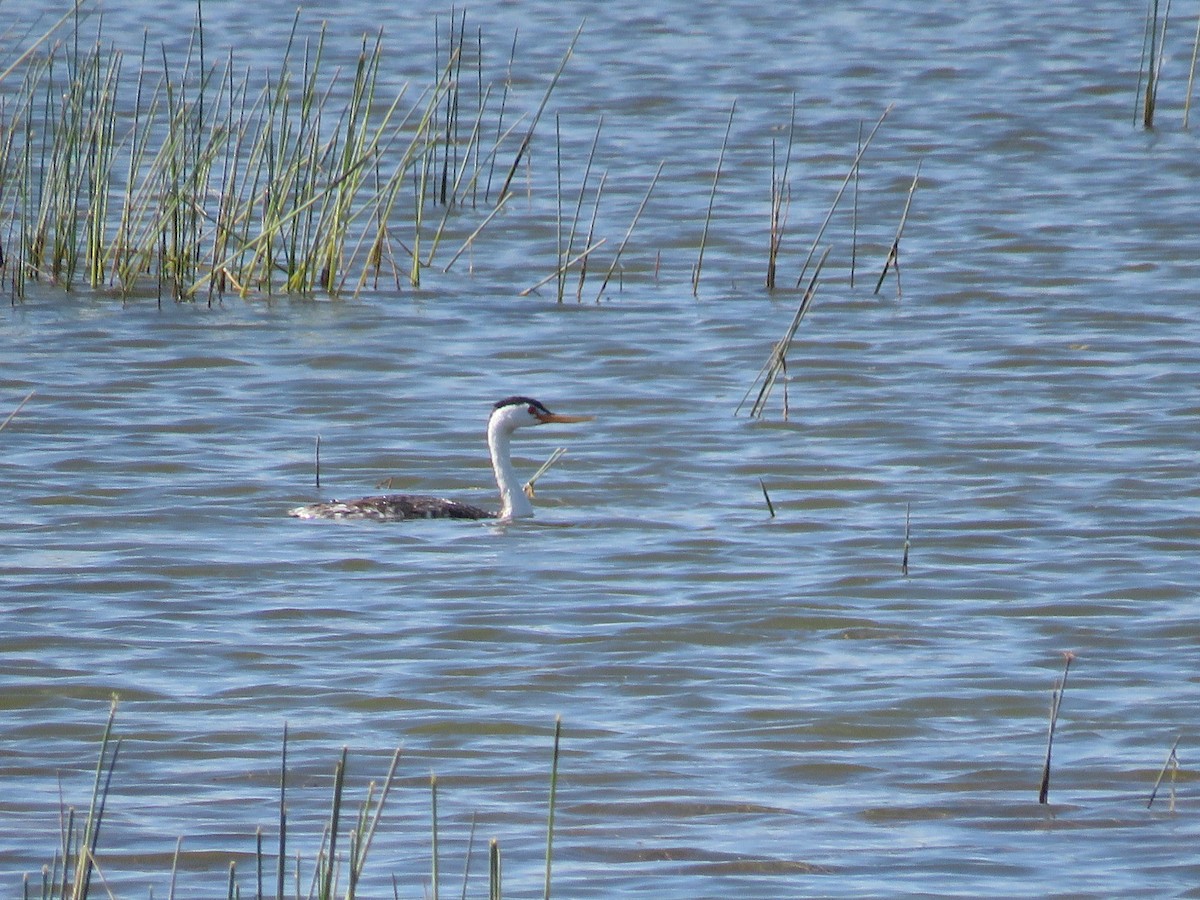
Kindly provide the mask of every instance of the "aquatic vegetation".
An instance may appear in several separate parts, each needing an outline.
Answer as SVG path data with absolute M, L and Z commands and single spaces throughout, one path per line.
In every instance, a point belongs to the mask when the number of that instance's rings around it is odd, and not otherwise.
M 314 861 L 306 866 L 301 856 L 290 848 L 296 837 L 289 830 L 288 805 L 288 729 L 284 725 L 279 786 L 278 843 L 273 861 L 264 850 L 262 827 L 255 834 L 253 893 L 246 891 L 246 896 L 283 898 L 290 895 L 328 900 L 341 896 L 351 900 L 357 895 L 369 852 L 379 830 L 386 802 L 397 778 L 402 749 L 396 748 L 382 782 L 371 781 L 356 814 L 346 820 L 345 786 L 348 751 L 344 746 L 333 771 L 332 800 Z M 87 817 L 81 822 L 74 806 L 62 812 L 61 846 L 54 851 L 52 862 L 42 868 L 40 885 L 36 887 L 25 877 L 23 897 L 44 900 L 79 900 L 100 894 L 111 896 L 101 865 L 100 833 L 122 742 L 113 735 L 118 699 L 114 695 L 102 737 Z M 551 866 L 562 718 L 555 720 L 547 821 L 544 899 L 551 897 Z M 437 775 L 430 776 L 430 897 L 439 897 L 440 870 Z M 489 899 L 501 900 L 499 842 L 494 838 L 489 843 Z M 232 900 L 243 895 L 236 864 L 230 861 L 225 895 Z M 473 819 L 463 876 L 462 895 L 467 896 L 475 824 Z M 183 842 L 181 837 L 176 845 L 170 883 L 173 897 Z M 264 882 L 274 861 L 275 889 L 264 893 Z M 308 887 L 302 891 L 306 867 Z
M 185 300 L 227 292 L 344 294 L 386 277 L 416 285 L 453 229 L 469 232 L 447 270 L 503 205 L 536 126 L 580 33 L 574 38 L 515 150 L 517 121 L 505 127 L 507 84 L 498 109 L 492 102 L 493 86 L 483 87 L 483 39 L 468 40 L 465 15 L 451 26 L 434 78 L 419 91 L 407 84 L 389 94 L 383 86 L 386 52 L 381 34 L 363 37 L 355 65 L 346 72 L 326 64 L 326 32 L 302 39 L 296 17 L 279 65 L 261 78 L 240 70 L 233 54 L 215 66 L 206 57 L 202 4 L 191 42 L 182 61 L 155 52 L 145 37 L 139 57 L 131 61 L 104 41 L 101 25 L 85 39 L 78 9 L 72 34 L 40 54 L 30 47 L 4 74 L 21 81 L 0 130 L 0 210 L 7 224 L 0 236 L 5 277 L 18 299 L 29 280 Z M 514 153 L 492 211 L 480 213 L 479 193 L 487 206 L 498 157 Z M 477 91 L 469 91 L 463 69 L 473 66 Z M 444 211 L 431 229 L 429 211 L 440 204 Z M 411 210 L 402 195 L 412 183 Z

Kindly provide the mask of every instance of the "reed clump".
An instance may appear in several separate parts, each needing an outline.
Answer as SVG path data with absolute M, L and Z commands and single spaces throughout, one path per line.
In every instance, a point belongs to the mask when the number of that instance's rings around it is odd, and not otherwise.
M 350 808 L 346 795 L 348 751 L 344 746 L 333 769 L 332 799 L 314 860 L 308 864 L 293 847 L 296 838 L 289 826 L 288 785 L 289 734 L 284 726 L 279 783 L 277 848 L 271 853 L 265 846 L 263 828 L 255 830 L 252 875 L 247 879 L 232 860 L 221 875 L 226 898 L 263 897 L 327 900 L 351 900 L 359 894 L 367 858 L 379 831 L 387 801 L 395 784 L 402 751 L 397 747 L 383 780 L 370 782 L 356 812 Z M 71 806 L 61 812 L 60 844 L 53 853 L 51 862 L 41 868 L 40 884 L 26 875 L 23 887 L 24 900 L 84 900 L 92 896 L 114 896 L 103 869 L 100 837 L 122 742 L 113 733 L 118 700 L 114 694 L 103 734 L 86 816 Z M 556 716 L 550 777 L 543 893 L 545 900 L 551 897 L 551 867 L 562 721 Z M 439 897 L 441 858 L 439 851 L 438 780 L 435 774 L 430 779 L 431 800 L 430 883 L 431 897 Z M 489 845 L 488 897 L 501 900 L 500 843 L 493 837 Z M 476 823 L 472 817 L 460 896 L 467 896 Z M 177 839 L 170 879 L 169 896 L 174 896 L 184 839 Z
M 527 149 L 534 125 L 515 139 L 521 116 L 506 124 L 508 93 L 484 84 L 483 32 L 469 33 L 465 16 L 451 21 L 445 40 L 437 30 L 437 67 L 427 85 L 386 89 L 383 35 L 364 35 L 352 66 L 331 66 L 325 31 L 302 38 L 298 14 L 278 65 L 260 77 L 241 69 L 232 52 L 216 63 L 209 59 L 201 3 L 191 43 L 181 60 L 151 47 L 147 36 L 133 59 L 105 42 L 101 25 L 87 35 L 77 8 L 72 34 L 28 49 L 0 77 L 19 81 L 0 126 L 1 273 L 16 298 L 22 298 L 30 281 L 183 300 L 224 294 L 349 293 L 387 279 L 416 285 L 454 232 L 470 233 L 454 258 L 464 251 L 505 202 L 506 188 L 489 204 L 498 161 L 512 173 Z M 562 68 L 542 98 L 543 109 Z

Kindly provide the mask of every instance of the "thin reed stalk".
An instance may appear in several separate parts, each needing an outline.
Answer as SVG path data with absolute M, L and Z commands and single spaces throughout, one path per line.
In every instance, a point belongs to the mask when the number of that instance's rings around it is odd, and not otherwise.
M 560 253 L 560 264 L 557 272 L 557 302 L 561 304 L 564 298 L 567 269 L 576 261 L 584 260 L 594 247 L 590 246 L 584 253 L 572 259 L 580 217 L 603 125 L 603 117 L 599 118 L 590 149 L 578 194 L 566 247 Z M 599 194 L 595 202 L 599 204 Z M 596 211 L 593 210 L 593 223 Z M 591 244 L 589 233 L 588 245 Z
M 760 476 L 759 480 L 760 486 L 769 514 L 770 518 L 774 519 L 776 516 L 775 509 L 768 492 L 764 481 Z
M 906 504 L 906 511 L 901 569 L 902 576 L 908 577 L 909 572 L 909 557 L 911 544 L 910 540 L 911 532 L 911 503 Z
M 437 780 L 436 775 L 431 775 L 430 781 L 431 803 L 431 888 L 432 900 L 439 900 L 439 863 L 437 795 Z
M 819 244 L 839 204 L 848 184 L 858 171 L 862 159 L 882 124 L 895 104 L 889 104 L 885 109 L 868 135 L 861 145 L 818 231 L 796 281 L 796 288 L 801 284 Z
M 737 103 L 736 98 L 731 104 L 729 116 L 715 170 L 703 229 L 701 235 L 700 244 L 696 263 L 693 269 L 692 284 L 693 297 L 698 296 L 698 291 L 707 239 L 712 219 L 718 185 L 731 131 Z
M 1169 770 L 1172 774 L 1172 780 L 1170 804 L 1170 809 L 1174 810 L 1174 784 L 1175 774 L 1179 768 L 1179 762 L 1177 754 L 1177 748 L 1182 738 L 1182 735 L 1176 737 L 1169 751 L 1165 761 L 1155 781 L 1147 803 L 1147 810 L 1151 807 L 1156 798 L 1160 785 Z
M 593 241 L 595 234 L 596 223 L 599 211 L 600 202 L 607 179 L 607 172 L 602 173 L 597 186 L 593 203 L 593 208 L 585 243 L 590 247 L 595 245 Z M 590 257 L 584 257 L 581 262 L 576 289 L 576 301 L 581 303 L 583 288 L 586 280 L 588 264 Z
M 777 175 L 776 146 L 772 139 L 771 166 L 772 170 L 770 222 L 767 270 L 765 284 L 768 291 L 776 288 L 778 257 L 784 237 L 787 217 L 790 206 L 790 187 L 788 176 L 794 143 L 796 104 L 796 96 L 793 92 L 789 119 L 788 142 L 781 173 Z
M 461 900 L 467 900 L 467 894 L 471 864 L 476 832 L 476 814 L 472 813 L 464 865 Z
M 734 415 L 739 413 L 761 378 L 762 382 L 749 416 L 756 419 L 761 416 L 772 389 L 780 374 L 786 370 L 786 357 L 798 328 L 810 307 L 818 285 L 821 272 L 832 248 L 826 248 L 813 274 L 808 286 L 786 331 L 773 347 L 771 353 L 735 410 Z
M 1170 9 L 1170 0 L 1167 1 L 1163 10 L 1161 30 L 1159 26 L 1159 0 L 1151 0 L 1147 15 L 1146 30 L 1143 45 L 1143 58 L 1146 74 L 1145 92 L 1143 98 L 1142 119 L 1145 129 L 1152 129 L 1157 101 L 1157 96 L 1162 65 L 1165 54 L 1164 49 Z M 1139 93 L 1141 84 L 1141 67 L 1139 67 Z
M 329 821 L 327 830 L 328 836 L 328 847 L 324 867 L 317 866 L 322 875 L 318 895 L 321 900 L 333 900 L 336 887 L 336 880 L 335 876 L 337 855 L 337 842 L 348 751 L 348 747 L 343 747 L 341 756 L 335 767 L 333 794 Z
M 556 805 L 560 743 L 562 724 L 562 717 L 558 714 L 555 721 L 554 739 L 548 808 L 545 865 L 545 876 L 543 900 L 550 900 L 551 894 L 551 870 L 554 824 Z
M 1064 669 L 1052 692 L 1049 719 L 1046 751 L 1039 792 L 1038 802 L 1043 805 L 1047 804 L 1050 780 L 1051 764 L 1051 758 L 1054 736 L 1070 666 L 1075 657 L 1074 652 L 1064 651 Z
M 874 294 L 878 294 L 890 268 L 894 268 L 896 276 L 897 294 L 898 299 L 902 297 L 900 274 L 899 252 L 900 240 L 906 224 L 915 191 L 917 187 L 921 166 L 921 161 L 919 161 L 909 189 L 901 217 L 895 235 L 874 290 Z
M 284 895 L 287 839 L 287 816 L 286 793 L 287 769 L 288 728 L 286 721 L 284 725 L 282 744 L 279 789 L 278 846 L 276 873 L 276 897 L 281 899 Z
M 533 285 L 520 291 L 518 296 L 528 296 L 552 280 L 558 280 L 561 286 L 562 278 L 571 267 L 587 259 L 590 255 L 608 242 L 606 237 L 601 239 L 592 244 L 575 256 L 566 260 L 550 274 L 546 276 L 541 280 Z M 562 303 L 561 292 L 558 302 Z
M 852 198 L 852 205 L 851 228 L 852 232 L 850 276 L 849 281 L 851 290 L 855 285 L 857 253 L 860 165 L 856 165 L 854 169 L 854 188 Z M 861 156 L 863 124 L 861 119 L 858 126 L 858 133 L 856 147 Z
M 502 186 L 499 197 L 503 198 L 508 192 L 512 181 L 531 144 L 534 133 L 542 115 L 549 101 L 550 97 L 574 51 L 576 45 L 584 27 L 585 22 L 581 22 L 561 60 L 544 93 L 542 99 L 520 144 Z
M 1189 116 L 1198 57 L 1200 57 L 1200 14 L 1197 14 L 1197 27 L 1193 45 L 1193 51 L 1190 62 L 1182 124 L 1185 131 L 1189 126 Z
M 0 425 L 1 432 L 18 414 L 35 394 L 36 390 L 31 390 L 20 402 L 16 407 L 5 419 Z
M 660 162 L 643 198 L 636 211 L 624 236 L 613 258 L 597 293 L 595 299 L 598 304 L 614 272 L 619 264 L 622 255 L 661 175 L 665 162 Z

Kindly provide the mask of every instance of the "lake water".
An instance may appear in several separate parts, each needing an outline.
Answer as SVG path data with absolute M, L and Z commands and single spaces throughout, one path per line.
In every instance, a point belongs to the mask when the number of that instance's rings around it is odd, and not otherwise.
M 257 298 L 178 304 L 33 285 L 26 300 L 0 308 L 0 415 L 37 393 L 0 436 L 1 885 L 13 897 L 57 847 L 60 803 L 86 806 L 111 693 L 122 743 L 98 863 L 116 896 L 167 896 L 177 838 L 180 896 L 223 896 L 232 860 L 243 896 L 253 896 L 255 828 L 274 852 L 282 729 L 288 724 L 290 838 L 306 892 L 341 748 L 350 747 L 347 795 L 356 804 L 402 746 L 399 777 L 365 871 L 362 896 L 429 896 L 429 773 L 437 774 L 442 892 L 459 896 L 474 819 L 469 896 L 486 896 L 486 839 L 500 839 L 507 896 L 541 896 L 554 716 L 564 719 L 554 841 L 555 897 L 1200 896 L 1194 757 L 1200 704 L 1200 320 L 1197 303 L 1200 153 L 1180 121 L 1195 18 L 1172 22 L 1154 132 L 1134 122 L 1143 9 L 1124 3 L 803 4 L 571 2 L 473 5 L 467 30 L 482 29 L 488 77 L 502 80 L 519 29 L 510 105 L 532 113 L 579 23 L 585 28 L 542 120 L 516 195 L 459 267 L 350 298 Z M 538 483 L 537 518 L 515 524 L 298 522 L 284 513 L 298 503 L 392 489 L 495 502 L 482 431 L 491 402 L 517 392 L 596 421 L 518 433 L 516 460 L 530 474 L 557 445 L 569 451 Z M 579 301 L 518 293 L 554 270 L 556 114 L 569 190 L 577 190 L 599 115 L 605 116 L 595 166 L 609 173 L 596 233 L 607 238 Z M 801 265 L 865 132 L 895 103 L 863 161 L 853 288 L 849 194 L 825 235 L 831 258 L 789 360 L 761 420 L 733 413 L 793 314 Z M 434 10 L 351 3 L 301 13 L 302 35 L 330 17 L 330 58 L 351 66 L 362 33 L 383 26 L 395 85 L 432 71 Z M 291 27 L 294 5 L 268 0 L 206 8 L 208 32 L 253 68 L 273 65 Z M 194 10 L 118 0 L 104 6 L 109 37 L 185 48 Z M 765 290 L 773 140 L 782 162 L 793 95 L 796 124 L 778 292 Z M 1068 649 L 1076 654 L 1061 708 L 1048 806 L 1037 803 L 1050 694 Z M 902 297 L 892 275 L 872 294 L 918 161 L 922 170 L 901 243 Z M 729 110 L 737 102 L 696 297 L 690 283 Z M 599 280 L 662 160 L 665 169 L 600 303 Z M 1149 792 L 1176 737 L 1182 769 L 1148 810 Z M 314 438 L 321 435 L 321 490 L 314 486 Z M 910 509 L 909 573 L 900 572 Z

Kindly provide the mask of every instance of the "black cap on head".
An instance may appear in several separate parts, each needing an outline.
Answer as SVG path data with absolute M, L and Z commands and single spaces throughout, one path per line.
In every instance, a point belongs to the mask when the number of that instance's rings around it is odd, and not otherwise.
M 550 411 L 540 402 L 535 399 L 518 395 L 514 395 L 501 400 L 495 403 L 493 409 L 498 410 L 504 407 L 512 405 L 522 405 L 535 408 L 546 414 L 550 414 Z

